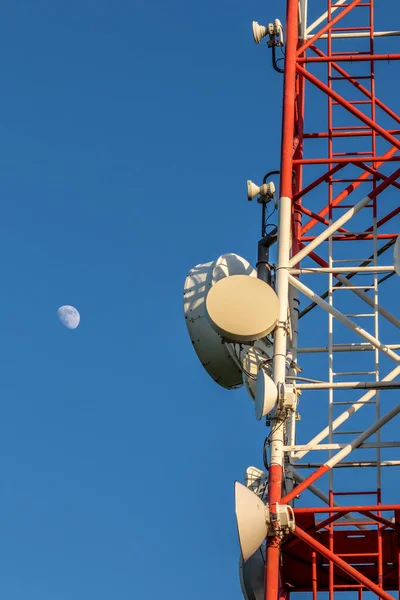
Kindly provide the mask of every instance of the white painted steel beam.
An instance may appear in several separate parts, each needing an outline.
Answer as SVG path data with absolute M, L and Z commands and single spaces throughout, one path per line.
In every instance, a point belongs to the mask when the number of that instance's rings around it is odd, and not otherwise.
M 289 260 L 288 266 L 293 267 L 297 264 L 324 241 L 326 240 L 344 224 L 348 221 L 371 201 L 371 197 L 367 195 L 350 209 L 348 210 L 322 232 L 311 241 L 295 255 Z
M 370 32 L 354 32 L 350 33 L 342 32 L 340 33 L 332 33 L 331 36 L 332 39 L 349 39 L 366 38 L 370 39 Z M 374 32 L 374 38 L 381 37 L 385 37 L 400 36 L 400 31 L 380 31 Z M 320 36 L 320 39 L 327 39 L 329 35 L 324 34 Z M 307 39 L 311 39 L 314 35 L 307 35 Z
M 348 456 L 354 449 L 368 446 L 363 444 L 365 440 L 378 431 L 387 423 L 393 419 L 400 411 L 400 403 L 399 403 L 384 415 L 358 436 L 349 443 L 336 454 L 326 462 L 326 466 L 330 468 L 337 464 L 344 458 Z M 371 447 L 379 448 L 383 448 L 387 442 L 377 442 Z M 386 447 L 400 447 L 400 442 L 389 442 L 390 446 Z
M 367 468 L 372 467 L 376 468 L 377 466 L 386 467 L 395 467 L 400 466 L 400 460 L 396 460 L 392 461 L 381 461 L 379 464 L 375 461 L 343 461 L 335 465 L 334 469 L 341 468 L 349 468 L 360 467 Z M 325 463 L 315 462 L 311 462 L 307 463 L 296 463 L 296 469 L 315 469 L 321 467 Z
M 341 344 L 333 345 L 332 352 L 359 352 L 372 351 L 376 349 L 370 344 L 366 343 L 354 344 Z M 324 353 L 328 353 L 328 347 L 304 347 L 302 348 L 298 348 L 298 353 L 301 354 Z M 400 349 L 400 344 L 387 344 L 387 347 L 394 350 Z
M 311 451 L 341 450 L 352 446 L 348 453 L 352 451 L 354 448 L 361 449 L 390 448 L 400 448 L 400 442 L 379 442 L 365 443 L 357 442 L 357 445 L 351 445 L 356 443 L 355 441 L 348 443 L 309 444 L 299 445 L 284 446 L 284 452 L 292 452 L 294 451 L 307 453 Z M 368 433 L 367 438 L 383 425 L 377 423 L 374 424 L 374 429 L 372 433 Z M 359 440 L 365 433 L 364 431 L 356 440 Z M 400 405 L 396 406 L 397 412 L 400 411 Z M 343 455 L 347 457 L 347 454 Z M 366 437 L 362 439 L 367 439 Z
M 328 18 L 328 11 L 326 11 L 308 27 L 307 28 L 307 34 L 309 34 Z M 337 10 L 340 6 L 346 2 L 346 0 L 338 0 L 331 8 L 331 14 Z
M 290 284 L 291 284 L 307 297 L 336 318 L 350 329 L 397 363 L 400 363 L 400 356 L 391 350 L 379 340 L 373 336 L 371 334 L 349 319 L 342 313 L 322 299 L 321 297 L 290 274 L 288 274 Z
M 323 267 L 309 268 L 291 269 L 289 270 L 290 274 L 311 274 L 334 273 L 376 273 L 395 272 L 395 266 L 380 266 L 358 267 L 344 267 L 335 267 L 327 268 Z
M 356 381 L 358 382 L 336 382 L 300 383 L 296 383 L 296 388 L 300 390 L 309 390 L 311 391 L 333 389 L 372 389 L 376 390 L 389 389 L 400 389 L 400 382 L 377 381 L 363 382 Z
M 332 431 L 334 431 L 342 424 L 372 399 L 376 394 L 376 390 L 370 390 L 359 399 L 346 409 L 343 413 L 333 420 L 332 425 Z M 326 438 L 329 434 L 330 429 L 328 425 L 324 429 L 311 439 L 307 446 L 311 445 L 315 445 Z M 400 366 L 397 366 L 382 379 L 382 381 L 390 381 L 400 374 Z M 293 461 L 297 461 L 305 456 L 308 452 L 308 450 L 297 450 L 293 457 Z
M 325 504 L 330 505 L 330 501 L 328 495 L 321 490 L 317 487 L 312 484 L 306 488 L 325 503 Z M 292 469 L 293 476 L 297 483 L 304 481 L 305 477 L 296 471 L 297 470 Z M 352 514 L 348 513 L 344 515 L 344 519 L 353 521 L 357 518 Z M 359 524 L 361 525 L 356 525 L 360 529 L 369 529 L 368 526 Z M 334 501 L 333 502 L 333 507 L 340 507 L 341 505 Z

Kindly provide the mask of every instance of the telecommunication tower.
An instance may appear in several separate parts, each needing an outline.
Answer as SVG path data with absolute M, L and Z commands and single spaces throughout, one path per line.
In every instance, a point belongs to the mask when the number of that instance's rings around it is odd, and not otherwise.
M 392 29 L 392 17 L 385 3 L 368 0 L 322 0 L 308 4 L 306 0 L 287 0 L 286 18 L 263 26 L 253 21 L 253 40 L 258 44 L 264 39 L 270 49 L 273 67 L 283 75 L 283 103 L 280 169 L 266 174 L 260 186 L 247 181 L 248 201 L 256 199 L 262 206 L 262 237 L 259 242 L 256 268 L 234 253 L 194 267 L 186 278 L 184 296 L 185 317 L 193 346 L 205 369 L 218 384 L 228 389 L 244 386 L 254 403 L 256 419 L 265 421 L 269 429 L 264 449 L 257 458 L 265 467 L 248 467 L 244 482 L 235 484 L 236 515 L 241 553 L 239 576 L 246 600 L 282 600 L 299 591 L 332 598 L 340 592 L 355 593 L 360 600 L 368 591 L 385 600 L 393 600 L 392 591 L 400 592 L 400 506 L 392 490 L 385 494 L 386 472 L 395 473 L 400 465 L 400 437 L 392 423 L 399 412 L 400 365 L 399 320 L 380 299 L 381 284 L 400 273 L 400 240 L 395 230 L 400 210 L 399 181 L 400 117 L 386 99 L 391 82 L 382 63 L 395 67 L 400 55 L 391 51 L 400 31 Z M 301 417 L 302 410 L 314 411 L 312 438 L 304 439 Z M 265 227 L 265 216 L 273 203 L 279 208 L 278 226 L 272 229 Z M 387 30 L 376 31 L 374 4 L 387 23 Z M 276 243 L 278 251 L 277 265 L 270 265 L 269 248 Z M 277 48 L 284 51 L 284 64 L 277 60 Z M 392 68 L 391 77 L 398 79 L 399 70 Z M 279 196 L 273 183 L 279 180 Z

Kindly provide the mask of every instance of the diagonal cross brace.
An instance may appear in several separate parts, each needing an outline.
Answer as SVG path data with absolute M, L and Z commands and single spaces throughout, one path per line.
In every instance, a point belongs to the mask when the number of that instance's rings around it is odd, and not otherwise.
M 391 183 L 400 177 L 400 169 L 397 169 L 388 177 L 364 198 L 357 203 L 354 207 L 345 212 L 341 217 L 334 222 L 324 231 L 290 259 L 288 266 L 293 267 L 319 245 L 333 234 L 341 226 L 348 221 L 371 201 L 391 185 Z M 400 139 L 398 142 L 400 147 Z
M 395 317 L 392 313 L 379 304 L 376 304 L 373 298 L 369 297 L 367 293 L 358 289 L 351 289 L 351 291 L 365 302 L 369 306 L 375 310 L 396 327 L 400 329 L 400 320 Z M 353 285 L 350 279 L 352 274 L 348 277 L 341 274 L 334 274 L 335 278 L 343 285 L 348 287 Z M 314 252 L 310 252 L 309 256 L 318 264 L 323 267 L 329 267 L 328 263 L 317 254 Z M 325 293 L 321 298 L 327 297 L 328 293 Z M 363 264 L 358 266 L 364 266 Z M 301 245 L 305 247 L 304 244 Z
M 289 283 L 311 300 L 336 318 L 346 326 L 388 357 L 398 364 L 400 364 L 400 356 L 368 332 L 362 328 L 356 323 L 352 321 L 337 309 L 326 302 L 321 297 L 290 274 L 288 274 Z
M 357 179 L 349 185 L 332 200 L 331 206 L 336 206 L 338 205 L 361 185 L 368 178 L 370 174 L 364 171 Z M 398 148 L 393 146 L 387 150 L 387 152 L 380 158 L 384 159 L 375 163 L 375 166 L 378 168 L 384 164 L 384 161 L 390 160 L 391 157 L 397 152 Z M 302 227 L 301 232 L 302 236 L 310 230 L 317 223 L 313 220 L 310 220 Z M 326 205 L 324 208 L 319 211 L 318 216 L 324 216 L 329 213 L 330 205 Z
M 338 22 L 356 6 L 360 4 L 361 0 L 354 0 L 349 4 L 335 17 L 331 20 L 324 26 L 310 39 L 303 44 L 297 51 L 297 55 L 299 56 L 303 53 L 323 35 L 327 31 L 331 28 L 335 26 L 337 22 Z
M 353 77 L 347 72 L 341 66 L 335 62 L 331 62 L 331 66 L 350 83 L 371 100 L 373 98 L 372 93 L 359 82 L 356 77 Z M 377 106 L 385 112 L 398 123 L 400 123 L 400 116 L 383 103 L 382 101 L 375 97 L 374 100 Z M 312 50 L 320 57 L 327 58 L 327 55 L 318 48 L 313 46 Z
M 319 89 L 331 98 L 365 124 L 387 141 L 400 150 L 400 141 L 386 130 L 354 106 L 349 103 L 339 94 L 329 87 L 308 71 L 298 64 L 297 64 L 296 68 L 299 74 L 312 83 Z
M 332 562 L 358 582 L 384 600 L 394 600 L 392 596 L 386 592 L 380 587 L 354 568 L 333 552 L 316 540 L 302 529 L 296 525 L 294 532 L 295 535 L 327 559 Z
M 362 443 L 377 431 L 381 429 L 384 425 L 395 417 L 400 411 L 400 403 L 375 422 L 367 429 L 349 443 L 309 476 L 301 483 L 295 487 L 281 499 L 281 504 L 288 503 L 300 493 L 308 488 L 308 486 L 330 471 L 334 466 L 340 462 L 346 457 L 355 449 L 359 447 Z

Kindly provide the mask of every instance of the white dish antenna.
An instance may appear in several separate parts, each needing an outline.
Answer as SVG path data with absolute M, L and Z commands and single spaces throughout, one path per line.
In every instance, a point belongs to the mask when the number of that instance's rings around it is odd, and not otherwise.
M 235 506 L 237 526 L 240 546 L 244 562 L 245 562 L 259 549 L 266 537 L 268 532 L 267 521 L 269 521 L 269 515 L 267 516 L 267 507 L 258 496 L 249 489 L 238 482 L 235 482 Z
M 277 323 L 279 310 L 279 302 L 275 291 L 265 282 L 260 279 L 241 274 L 237 274 L 220 280 L 210 289 L 206 299 L 206 312 L 212 326 L 217 333 L 227 341 L 241 343 L 251 343 L 264 337 L 274 329 Z
M 395 266 L 395 271 L 398 276 L 400 276 L 400 235 L 399 235 L 394 246 L 393 258 L 394 268 Z
M 216 261 L 197 265 L 189 273 L 185 281 L 184 290 L 184 312 L 189 335 L 198 358 L 210 376 L 221 386 L 228 389 L 238 388 L 242 385 L 242 372 L 241 367 L 236 358 L 233 345 L 222 343 L 221 337 L 211 326 L 206 316 L 206 298 L 208 293 L 216 283 L 228 277 L 239 274 L 246 275 L 252 278 L 256 278 L 256 271 L 245 259 L 233 253 L 221 255 Z
M 264 471 L 253 466 L 251 466 L 246 469 L 245 476 L 245 486 L 262 499 L 266 493 L 268 481 L 268 475 Z
M 257 21 L 252 21 L 252 26 L 253 38 L 256 44 L 259 44 L 262 38 L 266 36 L 268 33 L 268 28 L 264 26 L 259 24 Z
M 268 346 L 262 340 L 255 342 L 254 346 L 250 346 L 247 351 L 243 355 L 242 361 L 243 375 L 243 382 L 252 400 L 255 400 L 256 392 L 256 381 L 260 367 L 264 366 L 268 373 L 268 366 L 271 360 L 273 352 L 272 346 Z
M 256 417 L 259 421 L 273 409 L 277 401 L 278 395 L 277 386 L 269 375 L 262 369 L 258 373 L 256 384 L 255 409 Z
M 243 556 L 240 557 L 239 568 L 240 583 L 243 595 L 245 600 L 264 600 L 265 562 L 265 547 L 261 546 L 245 563 L 243 560 Z

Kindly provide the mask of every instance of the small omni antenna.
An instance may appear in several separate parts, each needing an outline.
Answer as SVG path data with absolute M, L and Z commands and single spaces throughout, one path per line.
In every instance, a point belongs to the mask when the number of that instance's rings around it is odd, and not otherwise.
M 250 202 L 256 198 L 258 203 L 262 205 L 261 226 L 261 239 L 258 243 L 257 268 L 257 277 L 271 285 L 271 266 L 269 260 L 269 248 L 277 241 L 277 226 L 270 224 L 271 230 L 267 234 L 267 220 L 266 207 L 269 202 L 274 201 L 274 210 L 277 206 L 275 191 L 275 184 L 272 182 L 267 183 L 268 179 L 273 175 L 279 175 L 280 171 L 275 170 L 267 173 L 264 177 L 262 186 L 258 186 L 251 181 L 247 180 L 247 197 Z
M 277 208 L 276 197 L 275 192 L 276 190 L 274 182 L 267 183 L 268 179 L 273 175 L 280 175 L 280 171 L 275 170 L 267 173 L 264 177 L 262 186 L 258 186 L 250 180 L 247 181 L 247 197 L 249 202 L 256 198 L 258 203 L 262 205 L 262 223 L 261 234 L 263 238 L 266 234 L 266 205 L 272 200 L 274 200 L 274 207 Z
M 262 232 L 261 232 L 263 237 L 267 235 L 266 230 L 267 225 L 266 222 L 266 204 L 264 201 L 262 204 Z M 271 175 L 280 175 L 280 171 L 271 171 L 264 176 L 263 180 L 263 184 L 265 184 Z M 274 194 L 273 198 L 274 200 L 274 207 L 276 210 L 277 206 L 277 203 L 275 193 Z

